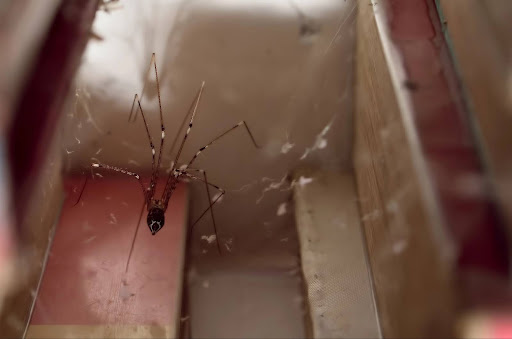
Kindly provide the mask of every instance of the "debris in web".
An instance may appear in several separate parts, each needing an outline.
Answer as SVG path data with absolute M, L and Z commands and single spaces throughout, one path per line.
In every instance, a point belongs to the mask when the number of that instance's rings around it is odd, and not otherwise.
M 201 236 L 201 240 L 205 240 L 208 244 L 212 244 L 216 239 L 216 235 L 214 234 L 208 236 L 206 235 Z
M 281 203 L 278 208 L 276 214 L 277 212 L 277 216 L 281 216 L 285 214 L 286 214 L 287 210 L 287 203 L 285 202 L 283 203 Z
M 325 137 L 329 131 L 334 121 L 335 117 L 335 115 L 331 120 L 316 137 L 315 143 L 314 143 L 312 147 L 309 147 L 305 149 L 305 151 L 301 157 L 300 160 L 304 160 L 310 153 L 317 150 L 326 148 L 328 143 L 326 138 Z
M 262 194 L 258 199 L 255 204 L 259 204 L 263 198 L 266 192 L 279 189 L 283 186 L 287 184 L 287 182 L 288 174 L 285 174 L 282 179 L 278 182 L 273 181 L 273 179 L 266 177 L 262 178 L 261 181 L 263 182 L 267 181 L 271 181 L 271 182 L 268 186 L 263 189 Z

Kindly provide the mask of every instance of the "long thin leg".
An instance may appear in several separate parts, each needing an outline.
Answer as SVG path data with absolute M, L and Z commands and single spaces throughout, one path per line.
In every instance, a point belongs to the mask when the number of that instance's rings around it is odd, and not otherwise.
M 125 269 L 125 273 L 129 272 L 128 271 L 129 265 L 133 251 L 137 235 L 139 230 L 142 217 L 142 216 L 144 212 L 144 208 L 146 205 L 146 200 L 145 200 L 142 206 L 142 208 L 139 215 L 138 221 L 135 232 L 133 237 L 129 254 L 126 265 Z
M 136 100 L 134 98 L 130 112 L 129 119 L 128 117 L 128 122 L 135 122 L 139 108 L 134 104 L 136 104 Z M 141 94 L 141 97 L 145 96 L 144 95 L 145 89 L 147 84 L 147 80 L 149 73 L 151 70 L 152 63 L 154 60 L 155 53 L 153 53 L 151 60 L 146 73 L 146 77 L 144 83 Z M 134 108 L 136 108 L 135 112 L 134 113 Z
M 176 156 L 172 167 L 167 180 L 162 197 L 164 201 L 164 205 L 167 206 L 168 201 L 170 197 L 170 191 L 172 187 L 171 185 L 172 179 L 175 174 L 174 170 L 176 165 L 177 164 L 185 143 L 188 136 L 191 130 L 193 125 L 193 121 L 196 114 L 197 110 L 204 88 L 205 82 L 203 81 L 194 101 L 189 109 L 189 112 L 192 111 L 192 115 L 189 124 L 188 128 L 181 143 Z
M 152 56 L 151 62 L 153 62 L 155 74 L 157 89 L 158 101 L 159 105 L 159 109 L 161 128 L 161 140 L 158 158 L 156 168 L 153 169 L 151 180 L 152 185 L 156 185 L 158 181 L 159 171 L 161 163 L 165 136 L 165 126 L 164 126 L 162 109 L 159 83 L 156 61 L 156 57 L 154 52 Z M 153 196 L 154 192 L 153 193 L 154 187 L 152 186 L 151 192 L 151 196 Z M 154 148 L 152 151 L 154 155 Z
M 141 113 L 149 141 L 151 149 L 152 155 L 152 174 L 150 183 L 149 198 L 153 197 L 154 193 L 154 189 L 156 184 L 155 177 L 155 155 L 156 153 L 152 138 L 150 134 L 149 129 L 140 101 L 137 97 L 136 93 L 135 97 L 137 100 Z M 162 138 L 162 142 L 163 144 L 163 140 Z
M 209 206 L 193 224 L 191 228 L 193 229 L 195 225 L 209 209 L 211 214 L 213 225 L 214 230 L 216 237 L 216 241 L 219 254 L 222 254 L 216 224 L 212 206 L 225 194 L 225 190 L 222 189 L 216 185 L 209 183 L 207 179 L 206 171 L 202 170 L 193 170 L 198 171 L 203 174 L 204 180 L 195 176 L 191 175 L 190 173 L 184 172 L 179 172 L 186 176 L 193 179 L 203 181 L 205 184 L 206 191 L 208 199 Z M 209 186 L 212 186 L 219 190 L 221 193 L 215 200 L 212 204 Z
M 187 169 L 195 160 L 199 155 L 203 151 L 219 139 L 226 135 L 237 128 L 243 125 L 244 125 L 253 143 L 256 148 L 260 148 L 256 142 L 248 126 L 245 121 L 241 121 L 236 125 L 232 127 L 215 138 L 210 142 L 206 145 L 200 148 L 189 162 L 184 168 Z
M 94 163 L 90 165 L 95 168 L 102 168 L 122 173 L 131 176 L 135 177 L 138 181 L 141 187 L 145 199 L 145 201 L 147 197 L 147 193 L 142 181 L 139 175 L 133 172 L 117 167 L 99 163 Z
M 160 169 L 160 164 L 162 161 L 162 151 L 164 148 L 165 132 L 164 119 L 162 111 L 162 101 L 160 98 L 160 83 L 158 80 L 158 72 L 156 68 L 156 60 L 155 53 L 153 53 L 152 59 L 154 63 L 155 69 L 156 86 L 158 97 L 158 106 L 160 113 L 160 127 L 162 134 L 161 138 L 160 139 L 160 149 L 158 153 L 158 162 L 154 173 L 155 177 L 155 182 L 159 181 L 158 180 L 158 172 Z
M 170 156 L 172 154 L 177 141 L 185 124 L 190 113 L 190 109 L 185 116 L 183 118 L 179 128 L 174 138 L 170 148 L 169 151 Z
M 77 205 L 81 199 L 82 196 L 84 192 L 86 185 L 88 181 L 88 176 L 86 176 L 85 179 L 85 181 L 78 198 L 74 205 L 73 206 L 73 207 Z

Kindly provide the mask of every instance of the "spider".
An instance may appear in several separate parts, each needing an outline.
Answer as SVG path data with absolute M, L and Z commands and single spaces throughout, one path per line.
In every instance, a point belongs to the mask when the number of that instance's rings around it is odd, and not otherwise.
M 159 198 L 155 197 L 155 191 L 161 165 L 165 134 L 158 76 L 155 53 L 153 53 L 150 62 L 148 72 L 154 67 L 158 99 L 161 130 L 160 146 L 157 158 L 155 148 L 142 107 L 138 94 L 135 94 L 128 121 L 135 121 L 139 109 L 142 116 L 152 155 L 152 168 L 149 186 L 145 187 L 139 174 L 124 169 L 97 162 L 90 164 L 94 168 L 101 168 L 125 174 L 133 177 L 138 180 L 144 197 L 144 207 L 147 206 L 147 224 L 152 236 L 162 229 L 165 223 L 165 214 L 170 199 L 178 184 L 183 178 L 187 178 L 204 182 L 209 201 L 209 205 L 192 225 L 192 228 L 209 210 L 211 215 L 216 238 L 217 247 L 220 253 L 220 247 L 217 235 L 217 229 L 213 212 L 213 205 L 225 194 L 225 190 L 214 184 L 208 182 L 206 171 L 190 167 L 201 153 L 221 138 L 239 127 L 244 126 L 255 148 L 261 148 L 256 142 L 246 122 L 242 120 L 237 124 L 223 132 L 197 151 L 190 160 L 182 165 L 178 166 L 183 148 L 188 136 L 192 129 L 196 112 L 204 90 L 205 82 L 203 81 L 187 113 L 179 130 L 183 127 L 187 117 L 191 114 L 187 130 L 182 140 L 168 175 L 163 193 Z M 210 195 L 210 187 L 217 189 L 220 194 L 212 201 Z M 171 152 L 178 137 L 178 133 L 171 147 Z M 145 93 L 143 85 L 141 96 Z M 136 106 L 135 114 L 132 113 Z

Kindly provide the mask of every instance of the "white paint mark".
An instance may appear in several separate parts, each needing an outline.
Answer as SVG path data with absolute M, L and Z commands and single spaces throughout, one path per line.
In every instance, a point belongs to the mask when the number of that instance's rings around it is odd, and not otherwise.
M 71 154 L 75 152 L 76 151 L 68 151 L 66 147 L 65 150 L 67 154 Z
M 114 214 L 112 213 L 110 213 L 110 219 L 109 224 L 117 224 L 117 220 Z
M 201 236 L 201 240 L 203 240 L 207 241 L 208 244 L 212 244 L 216 239 L 216 235 L 213 234 L 208 236 L 205 235 Z
M 134 293 L 130 292 L 129 288 L 123 283 L 121 286 L 119 293 L 119 297 L 120 296 L 122 300 L 126 300 L 135 295 Z
M 75 139 L 76 139 L 79 145 L 81 142 L 75 135 Z
M 230 238 L 226 240 L 225 241 L 224 245 L 226 249 L 228 252 L 232 252 L 233 242 L 233 238 Z
M 286 142 L 281 148 L 281 153 L 285 154 L 289 152 L 289 151 L 296 145 L 288 142 Z
M 363 216 L 362 219 L 364 221 L 369 220 L 373 220 L 371 221 L 378 219 L 382 214 L 380 210 L 375 210 Z
M 394 243 L 392 249 L 394 254 L 398 255 L 399 254 L 400 254 L 407 248 L 408 244 L 405 238 Z
M 92 230 L 92 228 L 87 221 L 84 221 L 82 224 L 82 230 L 85 232 Z
M 277 210 L 277 216 L 281 216 L 285 214 L 286 214 L 287 210 L 287 203 L 285 202 L 280 204 Z
M 295 180 L 293 181 L 291 186 L 294 187 L 295 185 L 299 185 L 302 189 L 305 185 L 312 183 L 310 182 L 313 182 L 314 178 L 310 178 L 302 176 L 300 176 L 298 180 Z
M 102 149 L 101 147 L 99 150 L 98 148 L 98 150 L 95 154 L 97 155 L 101 153 Z
M 226 249 L 228 252 L 232 252 L 232 244 L 227 242 L 225 243 L 224 244 L 224 245 Z
M 103 176 L 99 173 L 95 173 L 95 175 L 101 178 L 103 178 Z
M 84 244 L 87 244 L 93 241 L 97 236 L 92 236 L 83 241 Z
M 98 168 L 101 166 L 99 164 L 95 163 L 94 164 L 93 162 L 92 167 Z
M 346 229 L 347 227 L 346 223 L 344 222 L 342 218 L 338 217 L 331 220 L 332 223 L 337 226 L 341 229 Z

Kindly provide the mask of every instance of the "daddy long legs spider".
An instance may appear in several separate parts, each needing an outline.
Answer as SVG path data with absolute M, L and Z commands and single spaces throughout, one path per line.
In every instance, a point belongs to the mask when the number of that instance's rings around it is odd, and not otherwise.
M 214 184 L 209 182 L 206 171 L 190 167 L 200 154 L 220 139 L 237 128 L 243 126 L 255 147 L 260 148 L 256 142 L 252 133 L 245 121 L 241 121 L 223 132 L 197 151 L 188 162 L 180 164 L 180 157 L 187 139 L 192 129 L 194 120 L 201 100 L 205 85 L 203 81 L 184 119 L 180 130 L 190 115 L 189 123 L 169 172 L 162 195 L 158 197 L 155 196 L 157 182 L 159 177 L 165 138 L 165 129 L 161 102 L 159 81 L 155 53 L 153 53 L 151 59 L 148 72 L 154 67 L 158 99 L 159 112 L 161 129 L 160 146 L 157 156 L 152 136 L 149 131 L 148 122 L 144 113 L 139 96 L 135 94 L 128 121 L 135 121 L 138 112 L 140 111 L 147 135 L 152 156 L 151 176 L 148 188 L 144 184 L 140 175 L 126 169 L 98 162 L 91 163 L 92 168 L 100 168 L 128 175 L 138 180 L 144 199 L 143 209 L 147 206 L 147 225 L 153 236 L 165 225 L 165 213 L 172 195 L 180 181 L 186 178 L 204 183 L 209 205 L 192 224 L 192 228 L 206 213 L 210 212 L 214 229 L 218 251 L 221 252 L 218 237 L 217 227 L 214 216 L 213 207 L 227 191 Z M 216 190 L 220 193 L 212 200 L 210 193 L 210 187 Z M 140 223 L 140 219 L 132 243 L 132 250 Z M 140 96 L 144 94 L 145 84 Z M 180 131 L 177 135 L 174 141 L 176 141 Z M 171 150 L 175 147 L 173 142 Z

